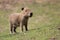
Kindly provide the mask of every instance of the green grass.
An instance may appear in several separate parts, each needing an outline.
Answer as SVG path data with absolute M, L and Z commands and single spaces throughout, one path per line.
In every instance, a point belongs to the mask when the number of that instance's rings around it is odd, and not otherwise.
M 12 12 L 10 11 L 4 11 L 0 10 L 0 40 L 49 40 L 49 39 L 54 37 L 57 39 L 55 40 L 60 40 L 60 30 L 57 29 L 60 27 L 60 3 L 52 4 L 48 3 L 46 4 L 34 4 L 27 6 L 30 7 L 32 9 L 33 13 L 34 13 L 32 18 L 30 18 L 28 26 L 29 30 L 30 31 L 24 32 L 19 32 L 22 31 L 18 28 L 17 27 L 17 32 L 19 33 L 15 34 L 10 34 L 9 31 L 10 33 L 9 28 L 9 24 L 8 15 Z M 19 8 L 18 11 L 16 12 L 19 12 Z

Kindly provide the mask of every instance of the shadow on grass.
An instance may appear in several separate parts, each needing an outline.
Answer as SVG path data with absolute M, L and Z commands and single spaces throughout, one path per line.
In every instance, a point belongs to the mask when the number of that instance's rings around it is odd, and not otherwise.
M 15 36 L 20 33 L 15 33 L 17 34 L 8 34 L 0 36 L 0 38 L 6 38 Z
M 34 31 L 38 30 L 40 33 L 41 29 L 39 28 L 36 28 L 28 30 L 28 32 Z

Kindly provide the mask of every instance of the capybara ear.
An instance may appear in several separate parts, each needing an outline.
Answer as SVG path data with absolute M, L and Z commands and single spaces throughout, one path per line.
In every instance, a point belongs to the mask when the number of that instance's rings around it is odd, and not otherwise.
M 24 10 L 24 8 L 21 8 L 21 10 Z

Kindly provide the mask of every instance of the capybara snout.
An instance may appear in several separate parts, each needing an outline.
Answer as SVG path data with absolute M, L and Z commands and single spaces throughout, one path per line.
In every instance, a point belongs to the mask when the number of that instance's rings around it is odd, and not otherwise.
M 23 6 L 21 9 L 22 10 L 24 10 Z
M 30 17 L 34 16 L 33 15 L 32 11 L 30 14 Z

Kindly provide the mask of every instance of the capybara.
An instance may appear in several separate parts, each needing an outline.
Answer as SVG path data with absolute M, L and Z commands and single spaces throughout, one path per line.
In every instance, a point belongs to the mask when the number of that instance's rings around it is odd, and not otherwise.
M 28 31 L 27 24 L 28 26 L 28 19 L 33 16 L 33 14 L 31 10 L 27 7 L 21 8 L 22 11 L 19 13 L 13 13 L 9 16 L 10 28 L 10 32 L 12 33 L 16 33 L 16 29 L 19 25 L 21 27 L 22 33 L 23 31 L 23 26 L 25 26 L 25 30 Z

